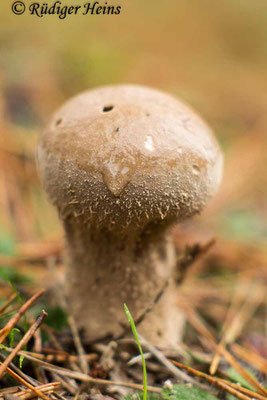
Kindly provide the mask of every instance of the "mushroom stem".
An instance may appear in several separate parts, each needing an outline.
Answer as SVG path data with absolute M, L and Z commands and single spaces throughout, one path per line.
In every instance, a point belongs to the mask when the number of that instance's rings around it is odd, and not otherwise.
M 139 327 L 141 333 L 151 339 L 154 343 L 175 344 L 180 335 L 181 319 L 175 304 L 175 288 L 172 278 L 175 261 L 175 249 L 169 238 L 169 234 L 165 227 L 157 226 L 147 227 L 141 231 L 118 234 L 104 230 L 99 231 L 90 227 L 89 229 L 73 218 L 64 222 L 66 237 L 66 264 L 67 269 L 66 290 L 70 308 L 76 317 L 79 326 L 86 326 L 88 334 L 87 339 L 92 340 L 109 335 L 118 336 L 124 330 L 125 322 L 125 315 L 122 304 L 126 303 L 133 315 L 134 319 L 138 319 L 151 305 L 168 280 L 169 283 L 159 301 L 153 305 L 153 311 L 147 315 Z M 170 341 L 170 329 L 173 335 Z

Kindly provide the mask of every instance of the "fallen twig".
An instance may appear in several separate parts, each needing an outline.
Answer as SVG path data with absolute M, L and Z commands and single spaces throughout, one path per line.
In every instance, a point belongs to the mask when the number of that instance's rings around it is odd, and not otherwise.
M 16 324 L 20 319 L 26 312 L 35 302 L 38 298 L 44 294 L 45 290 L 43 289 L 33 296 L 24 304 L 22 306 L 19 310 L 8 322 L 4 328 L 0 330 L 0 343 L 4 342 L 3 341 Z
M 50 394 L 57 388 L 61 386 L 61 383 L 59 382 L 53 382 L 47 384 L 41 385 L 35 388 L 36 389 L 41 392 L 46 394 Z M 28 390 L 24 390 L 16 394 L 16 396 L 17 396 L 24 399 L 25 400 L 32 399 L 30 398 L 36 397 L 36 394 L 30 389 L 26 389 Z
M 22 338 L 17 345 L 3 363 L 1 364 L 0 369 L 0 379 L 2 378 L 5 373 L 7 367 L 11 362 L 17 354 L 28 342 L 34 334 L 35 332 L 39 327 L 44 319 L 48 314 L 43 310 L 42 312 L 37 318 L 35 322 Z
M 204 373 L 194 369 L 190 367 L 188 367 L 176 361 L 172 360 L 171 361 L 172 363 L 194 375 L 207 381 L 208 382 L 217 386 L 224 389 L 229 393 L 239 398 L 240 399 L 246 400 L 257 399 L 262 400 L 266 400 L 266 397 L 261 395 L 257 393 L 242 387 L 241 385 L 234 384 L 216 377 L 208 375 Z
M 44 400 L 50 400 L 49 397 L 44 394 L 35 387 L 33 386 L 24 379 L 17 374 L 8 367 L 6 369 L 8 374 L 23 385 L 27 387 L 31 390 L 38 396 L 42 398 Z M 2 364 L 3 363 L 0 363 L 0 367 Z
M 260 285 L 254 287 L 254 290 L 251 291 L 251 281 L 245 285 L 245 291 L 244 288 L 244 284 L 237 285 L 237 289 L 241 287 L 241 291 L 237 290 L 236 294 L 230 307 L 228 311 L 224 326 L 223 327 L 223 335 L 221 340 L 218 346 L 223 347 L 235 341 L 240 334 L 244 325 L 246 324 L 256 309 L 264 299 L 265 291 Z M 210 368 L 210 373 L 214 375 L 216 371 L 220 360 L 219 350 L 214 355 Z
M 207 253 L 211 247 L 215 244 L 216 240 L 213 238 L 203 245 L 201 245 L 197 243 L 191 246 L 186 245 L 185 253 L 180 256 L 177 260 L 176 265 L 176 273 L 177 275 L 176 280 L 176 284 L 179 285 L 182 283 L 186 275 L 186 273 L 189 267 L 194 263 L 203 255 Z
M 122 386 L 132 388 L 132 389 L 143 390 L 143 385 L 139 384 L 120 382 L 113 381 L 96 378 L 91 377 L 91 376 L 64 368 L 55 366 L 44 361 L 40 360 L 28 355 L 28 354 L 21 351 L 20 354 L 25 356 L 25 358 L 38 363 L 45 369 L 56 373 L 60 375 L 67 376 L 81 381 L 88 382 L 97 383 L 95 384 L 111 385 Z M 160 393 L 162 389 L 148 385 L 147 389 L 152 392 L 156 392 Z
M 266 374 L 267 374 L 267 360 L 262 357 L 258 354 L 249 350 L 246 349 L 237 344 L 233 344 L 230 349 L 240 358 L 244 361 L 247 362 L 253 362 L 253 366 L 262 372 Z
M 16 293 L 13 293 L 8 299 L 2 306 L 0 309 L 0 315 L 4 313 L 9 306 L 14 300 L 16 297 Z
M 88 374 L 89 373 L 89 369 L 88 362 L 85 356 L 85 352 L 78 332 L 77 326 L 75 323 L 73 316 L 69 315 L 68 320 L 69 326 L 70 326 L 73 338 L 78 354 L 78 358 L 80 363 L 81 369 L 84 374 Z
M 138 334 L 140 338 L 142 346 L 143 345 L 171 372 L 174 376 L 186 382 L 191 383 L 196 385 L 200 384 L 197 382 L 189 376 L 182 371 L 181 371 L 172 364 L 165 356 L 165 355 L 154 346 L 146 340 L 139 332 Z
M 231 365 L 237 370 L 248 383 L 260 393 L 267 396 L 267 391 L 254 377 L 249 374 L 246 370 L 224 347 L 217 344 L 213 336 L 209 330 L 194 311 L 193 309 L 189 309 L 184 306 L 183 308 L 187 316 L 188 321 L 190 322 L 192 326 L 208 340 L 211 347 L 220 353 L 229 363 Z

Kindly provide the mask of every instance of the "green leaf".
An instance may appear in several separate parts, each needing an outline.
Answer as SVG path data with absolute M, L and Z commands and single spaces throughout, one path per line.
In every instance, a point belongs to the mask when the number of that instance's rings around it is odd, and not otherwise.
M 213 395 L 202 389 L 184 384 L 176 384 L 175 386 L 174 384 L 172 389 L 167 388 L 162 390 L 162 397 L 166 400 L 218 400 L 216 399 L 218 398 Z

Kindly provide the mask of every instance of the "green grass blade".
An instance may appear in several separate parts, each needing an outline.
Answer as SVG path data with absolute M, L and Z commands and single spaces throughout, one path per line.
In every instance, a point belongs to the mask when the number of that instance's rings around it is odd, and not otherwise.
M 124 304 L 124 308 L 127 318 L 129 322 L 136 341 L 139 351 L 141 355 L 142 360 L 143 372 L 143 400 L 146 400 L 147 398 L 147 377 L 146 366 L 144 357 L 141 345 L 139 339 L 134 321 L 128 308 L 126 304 Z

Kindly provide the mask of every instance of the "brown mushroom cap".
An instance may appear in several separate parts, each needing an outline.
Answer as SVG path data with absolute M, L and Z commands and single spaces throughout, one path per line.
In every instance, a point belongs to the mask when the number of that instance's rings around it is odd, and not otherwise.
M 131 227 L 142 227 L 151 222 L 164 220 L 179 221 L 199 212 L 216 190 L 221 180 L 223 161 L 222 154 L 212 133 L 205 123 L 188 107 L 173 97 L 154 89 L 133 85 L 119 85 L 102 87 L 85 92 L 73 98 L 61 107 L 43 133 L 38 153 L 39 163 L 45 186 L 53 203 L 57 206 L 64 218 L 74 216 L 97 226 L 116 230 Z

